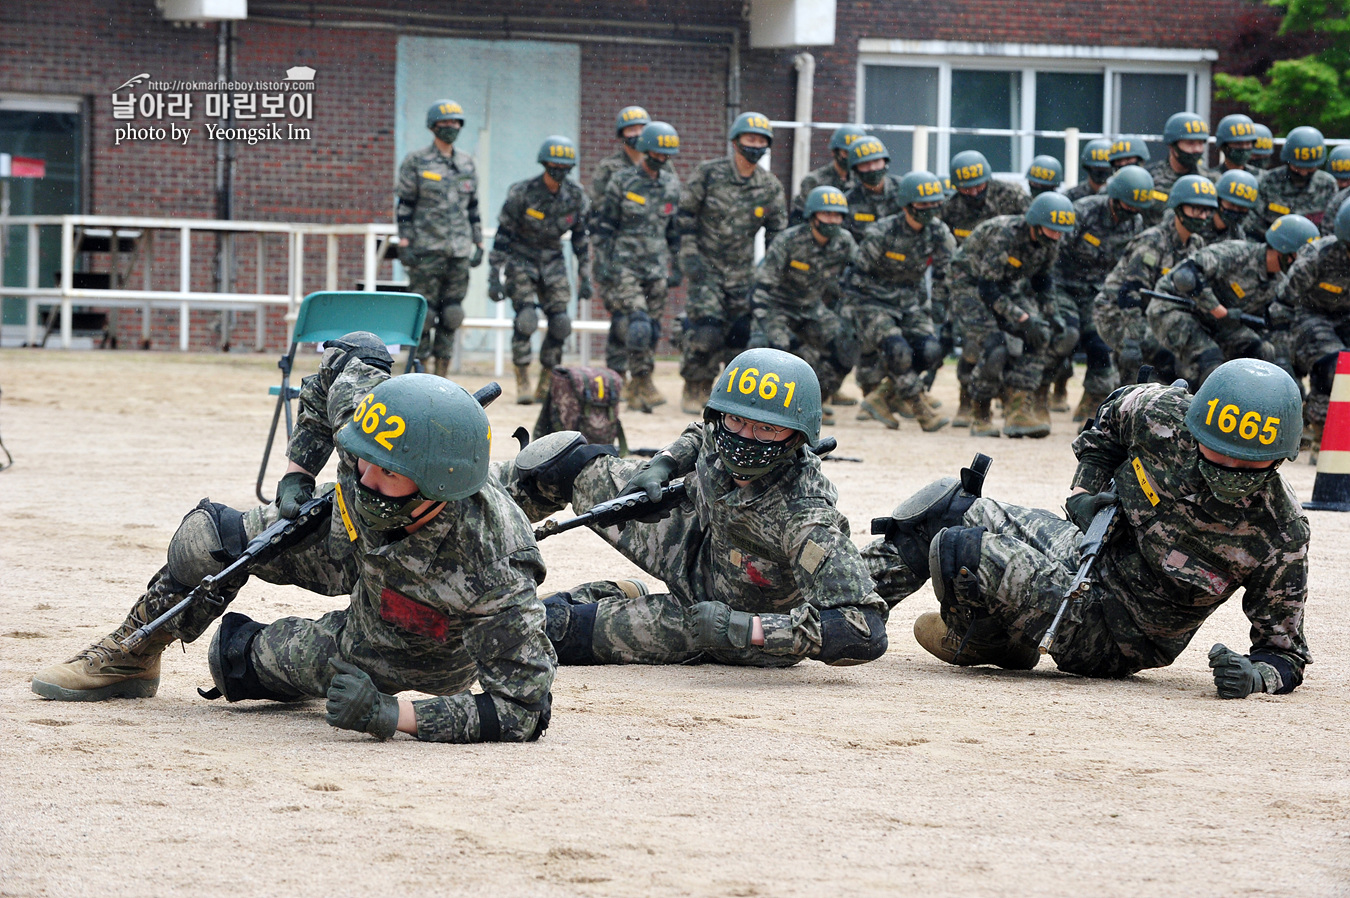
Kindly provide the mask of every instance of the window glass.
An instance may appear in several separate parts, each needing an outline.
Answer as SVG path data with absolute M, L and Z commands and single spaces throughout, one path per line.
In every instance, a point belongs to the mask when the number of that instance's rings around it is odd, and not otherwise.
M 987 128 L 1010 129 L 1019 127 L 1021 118 L 1021 71 L 951 70 L 951 126 L 955 128 Z M 1021 161 L 1016 138 L 954 134 L 950 138 L 950 150 L 952 155 L 965 150 L 978 150 L 985 155 L 994 171 L 1009 172 L 1020 170 Z
M 1121 73 L 1117 77 L 1116 92 L 1119 129 L 1119 134 L 1161 134 L 1166 121 L 1172 114 L 1189 109 L 1188 78 L 1185 74 L 1143 74 Z M 1161 143 L 1148 143 L 1153 161 L 1166 157 L 1166 146 Z
M 1103 126 L 1104 75 L 1100 73 L 1080 73 L 1036 72 L 1035 126 L 1036 130 L 1062 130 L 1072 127 L 1088 133 L 1098 132 Z M 1065 163 L 1063 138 L 1037 137 L 1034 142 L 1034 153 L 1050 155 Z
M 864 122 L 879 124 L 937 125 L 938 103 L 938 67 L 881 66 L 870 65 L 865 67 L 865 97 Z M 893 173 L 904 174 L 913 168 L 912 134 L 903 132 L 882 132 L 877 135 L 886 145 L 891 154 L 890 167 Z M 930 169 L 936 171 L 937 135 L 930 135 L 928 152 Z

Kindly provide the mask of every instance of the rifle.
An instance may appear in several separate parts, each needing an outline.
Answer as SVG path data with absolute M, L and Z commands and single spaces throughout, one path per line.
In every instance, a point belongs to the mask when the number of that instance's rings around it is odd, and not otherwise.
M 1097 511 L 1087 531 L 1079 540 L 1080 560 L 1078 571 L 1066 592 L 1053 620 L 1038 646 L 1040 654 L 1048 654 L 1064 616 L 1070 604 L 1086 596 L 1092 585 L 1091 575 L 1102 550 L 1112 535 L 1119 514 L 1119 504 L 1112 504 Z
M 243 587 L 254 569 L 273 560 L 314 533 L 329 525 L 333 510 L 333 493 L 327 493 L 303 503 L 294 519 L 280 518 L 252 539 L 237 558 L 217 574 L 205 576 L 184 598 L 153 620 L 135 630 L 119 643 L 122 649 L 132 653 L 155 633 L 174 620 L 194 603 L 205 602 L 220 608 L 228 602 L 220 593 Z M 495 382 L 491 382 L 472 395 L 484 408 L 502 394 L 501 386 Z
M 839 456 L 832 454 L 823 454 L 829 451 L 824 448 L 824 440 L 816 452 L 821 461 L 863 463 L 864 459 L 859 457 Z M 629 451 L 631 455 L 647 458 L 651 458 L 660 453 L 661 449 L 653 447 L 640 447 Z
M 672 481 L 663 487 L 657 500 L 652 501 L 645 492 L 628 493 L 597 504 L 575 517 L 563 519 L 550 519 L 534 530 L 536 541 L 583 526 L 607 527 L 652 515 L 663 515 L 683 502 L 687 494 L 683 478 Z M 838 445 L 834 437 L 827 437 L 820 440 L 814 452 L 822 457 L 832 451 Z
M 1165 300 L 1179 305 L 1197 315 L 1205 314 L 1213 323 L 1228 319 L 1218 319 L 1201 312 L 1198 308 L 1196 300 L 1167 293 L 1145 289 L 1140 289 L 1139 294 L 1152 298 Z M 1269 326 L 1265 318 L 1247 313 L 1230 311 L 1227 318 L 1235 318 L 1242 324 L 1254 329 L 1264 330 Z

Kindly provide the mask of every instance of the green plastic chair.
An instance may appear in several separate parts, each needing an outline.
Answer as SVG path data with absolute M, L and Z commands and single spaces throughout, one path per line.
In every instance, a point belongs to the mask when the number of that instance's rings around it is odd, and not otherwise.
M 308 294 L 302 302 L 295 321 L 289 349 L 278 362 L 282 375 L 280 385 L 269 388 L 269 394 L 278 396 L 255 488 L 258 499 L 265 504 L 273 501 L 263 495 L 262 487 L 279 421 L 284 409 L 287 441 L 293 432 L 292 400 L 299 398 L 300 389 L 290 385 L 290 377 L 298 346 L 303 343 L 321 343 L 337 339 L 354 331 L 368 331 L 378 336 L 388 345 L 400 344 L 408 347 L 408 358 L 405 373 L 413 370 L 416 347 L 420 339 L 427 308 L 426 300 L 420 294 L 406 293 L 351 291 L 322 291 Z

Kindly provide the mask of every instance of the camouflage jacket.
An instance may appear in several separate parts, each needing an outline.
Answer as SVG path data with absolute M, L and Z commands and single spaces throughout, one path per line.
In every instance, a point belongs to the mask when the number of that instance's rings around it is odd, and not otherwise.
M 1142 289 L 1153 289 L 1159 278 L 1166 274 L 1181 261 L 1199 251 L 1205 244 L 1203 238 L 1193 234 L 1183 243 L 1174 224 L 1169 222 L 1144 229 L 1126 248 L 1124 254 L 1108 275 L 1094 300 L 1096 306 L 1116 306 L 1122 288 L 1128 285 L 1133 292 Z
M 617 172 L 636 167 L 624 150 L 620 149 L 615 153 L 603 158 L 596 166 L 592 174 L 587 192 L 593 214 L 598 209 L 605 195 L 609 182 Z
M 1266 244 L 1241 241 L 1227 241 L 1208 245 L 1190 257 L 1203 274 L 1203 286 L 1195 296 L 1197 311 L 1208 312 L 1221 305 L 1234 312 L 1247 312 L 1262 316 L 1270 304 L 1284 296 L 1287 282 L 1283 272 L 1269 273 L 1266 268 Z M 1176 293 L 1170 272 L 1158 280 L 1156 289 L 1160 292 Z
M 853 260 L 858 246 L 845 229 L 823 246 L 816 242 L 809 222 L 788 228 L 778 235 L 769 247 L 763 260 L 755 270 L 756 304 L 772 303 L 785 308 L 806 310 L 822 303 L 832 307 L 838 297 L 840 278 L 846 265 Z
M 426 672 L 426 682 L 442 681 L 451 672 L 474 672 L 484 691 L 494 697 L 504 739 L 522 741 L 530 735 L 547 704 L 557 659 L 544 632 L 545 611 L 534 590 L 545 575 L 545 566 L 523 512 L 494 480 L 466 499 L 450 502 L 420 529 L 403 537 L 368 530 L 352 504 L 357 492 L 356 458 L 340 450 L 330 544 L 359 557 L 359 579 L 351 594 L 347 623 L 367 637 L 348 649 L 348 659 L 377 677 L 404 681 L 405 688 L 420 689 L 416 671 Z M 360 400 L 390 375 L 354 359 L 335 377 L 326 367 L 303 381 L 297 425 L 288 448 L 288 457 L 309 471 L 321 471 L 334 449 L 333 433 L 349 422 Z M 469 742 L 480 739 L 475 698 L 467 692 L 415 702 L 419 740 Z
M 1218 167 L 1206 170 L 1204 174 L 1217 184 L 1218 180 L 1229 171 L 1221 161 Z M 1247 163 L 1240 168 L 1259 180 L 1266 170 Z
M 1084 181 L 1065 190 L 1064 195 L 1076 204 L 1079 200 L 1094 196 L 1105 195 L 1103 191 L 1094 192 L 1089 182 L 1085 180 Z
M 1350 322 L 1350 245 L 1333 237 L 1320 238 L 1299 253 L 1288 274 L 1288 302 L 1298 309 L 1328 318 L 1337 326 Z
M 787 225 L 786 199 L 781 183 L 772 173 L 756 166 L 747 179 L 740 176 L 732 159 L 724 158 L 702 162 L 680 192 L 679 226 L 682 236 L 681 258 L 699 255 L 707 278 L 725 288 L 743 289 L 749 284 L 754 264 L 755 234 L 763 227 L 767 246 Z
M 1112 211 L 1111 199 L 1104 192 L 1087 196 L 1075 202 L 1076 224 L 1074 232 L 1062 238 L 1056 266 L 1057 288 L 1075 301 L 1081 297 L 1092 297 L 1101 289 L 1101 285 L 1123 255 L 1127 246 L 1143 229 L 1142 217 L 1136 213 L 1117 220 Z
M 570 230 L 572 247 L 580 265 L 584 265 L 588 254 L 588 236 L 589 201 L 581 187 L 570 179 L 563 180 L 556 194 L 549 192 L 542 174 L 537 177 L 517 182 L 510 187 L 500 213 L 498 226 L 489 263 L 494 266 L 503 265 L 510 254 L 540 265 L 559 259 L 562 253 L 561 236 Z
M 847 194 L 857 182 L 852 177 L 840 178 L 833 162 L 807 173 L 802 180 L 798 188 L 799 192 L 792 202 L 789 224 L 796 225 L 804 220 L 804 207 L 806 198 L 813 189 L 820 186 L 832 186 Z
M 932 305 L 938 309 L 947 309 L 948 280 L 952 258 L 956 250 L 955 241 L 945 223 L 936 218 L 916 233 L 902 213 L 881 219 L 868 232 L 860 244 L 856 256 L 843 285 L 850 297 L 849 302 L 861 301 L 899 307 L 917 300 L 920 306 L 928 302 L 924 292 L 924 274 L 932 267 Z
M 1350 197 L 1350 187 L 1346 187 L 1335 193 L 1328 201 L 1325 208 L 1320 226 L 1320 230 L 1323 236 L 1331 236 L 1334 232 L 1335 220 L 1341 208 Z
M 426 253 L 453 257 L 468 257 L 483 240 L 477 197 L 478 178 L 472 156 L 452 148 L 451 157 L 443 156 L 433 143 L 424 149 L 410 153 L 400 165 L 396 192 L 398 203 L 397 217 L 400 241 L 411 249 L 414 259 Z
M 1022 214 L 1030 206 L 1030 196 L 1017 184 L 993 178 L 988 184 L 988 188 L 975 202 L 958 193 L 947 199 L 941 207 L 940 216 L 951 230 L 959 247 L 980 223 L 996 216 Z
M 1197 445 L 1183 421 L 1192 397 L 1184 388 L 1144 385 L 1118 391 L 1100 408 L 1096 425 L 1080 434 L 1072 446 L 1080 462 L 1072 486 L 1100 492 L 1113 477 L 1123 523 L 1099 558 L 1088 600 L 1101 602 L 1106 622 L 1122 652 L 1142 669 L 1169 665 L 1183 650 L 1208 616 L 1240 588 L 1244 589 L 1243 610 L 1251 622 L 1251 657 L 1271 694 L 1287 692 L 1298 686 L 1311 659 L 1303 634 L 1310 527 L 1291 488 L 1278 476 L 1249 498 L 1230 503 L 1213 496 L 1200 473 Z M 1244 396 L 1221 398 L 1244 409 Z M 1281 425 L 1301 427 L 1295 420 Z
M 1043 315 L 1042 302 L 1053 295 L 1054 287 L 1052 274 L 1060 244 L 1044 239 L 1034 239 L 1023 214 L 997 216 L 979 224 L 957 251 L 952 266 L 952 291 L 960 295 L 979 297 L 980 281 L 992 282 L 998 286 L 998 299 L 988 308 L 1007 323 L 1018 321 L 1024 313 L 1033 316 Z M 1033 278 L 1044 282 L 1035 290 L 1031 285 Z
M 1162 159 L 1155 161 L 1146 167 L 1153 179 L 1155 193 L 1161 197 L 1152 208 L 1141 213 L 1146 227 L 1151 227 L 1161 222 L 1163 216 L 1166 211 L 1166 199 L 1170 194 L 1171 189 L 1178 179 L 1189 174 L 1199 175 L 1216 181 L 1215 174 L 1203 165 L 1199 165 L 1193 170 L 1179 174 L 1174 171 L 1166 154 Z
M 656 178 L 649 177 L 640 165 L 616 173 L 610 180 L 604 196 L 595 214 L 593 233 L 598 251 L 617 270 L 631 271 L 640 281 L 667 278 L 671 258 L 679 249 L 678 211 L 680 188 L 679 178 L 669 170 L 661 170 Z
M 877 192 L 870 191 L 860 182 L 855 181 L 846 194 L 848 202 L 848 211 L 843 222 L 856 241 L 860 243 L 868 230 L 877 222 L 884 218 L 904 212 L 903 207 L 899 202 L 899 179 L 889 173 L 884 180 L 882 190 Z
M 1306 216 L 1316 225 L 1321 225 L 1327 204 L 1337 190 L 1335 178 L 1321 169 L 1316 169 L 1307 183 L 1300 186 L 1289 177 L 1289 170 L 1287 165 L 1267 172 L 1260 178 L 1257 209 L 1263 223 L 1263 230 L 1281 216 L 1287 214 L 1300 214 Z

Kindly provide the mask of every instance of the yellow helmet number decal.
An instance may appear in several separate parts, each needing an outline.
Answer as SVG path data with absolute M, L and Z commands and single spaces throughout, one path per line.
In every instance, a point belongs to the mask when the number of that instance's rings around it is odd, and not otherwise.
M 1229 403 L 1220 407 L 1221 400 L 1217 397 L 1208 403 L 1209 412 L 1205 422 L 1207 426 L 1214 426 L 1217 411 L 1217 425 L 1220 431 L 1226 434 L 1236 433 L 1243 440 L 1257 440 L 1264 445 L 1271 445 L 1279 438 L 1280 417 L 1267 416 L 1263 419 L 1259 412 L 1252 410 L 1244 413 L 1239 406 Z
M 795 391 L 796 381 L 782 383 L 780 376 L 772 372 L 761 374 L 757 368 L 751 367 L 742 371 L 738 368 L 731 369 L 727 376 L 727 393 L 734 393 L 737 389 L 742 395 L 750 396 L 756 394 L 766 401 L 775 399 L 781 385 L 785 396 L 783 404 L 784 408 L 789 408 Z
M 374 395 L 370 392 L 358 405 L 353 415 L 353 422 L 359 426 L 364 433 L 373 435 L 373 440 L 390 451 L 394 449 L 393 442 L 406 432 L 406 423 L 403 418 L 397 415 L 389 415 L 387 407 L 382 402 L 372 402 Z M 382 426 L 388 429 L 379 430 Z

